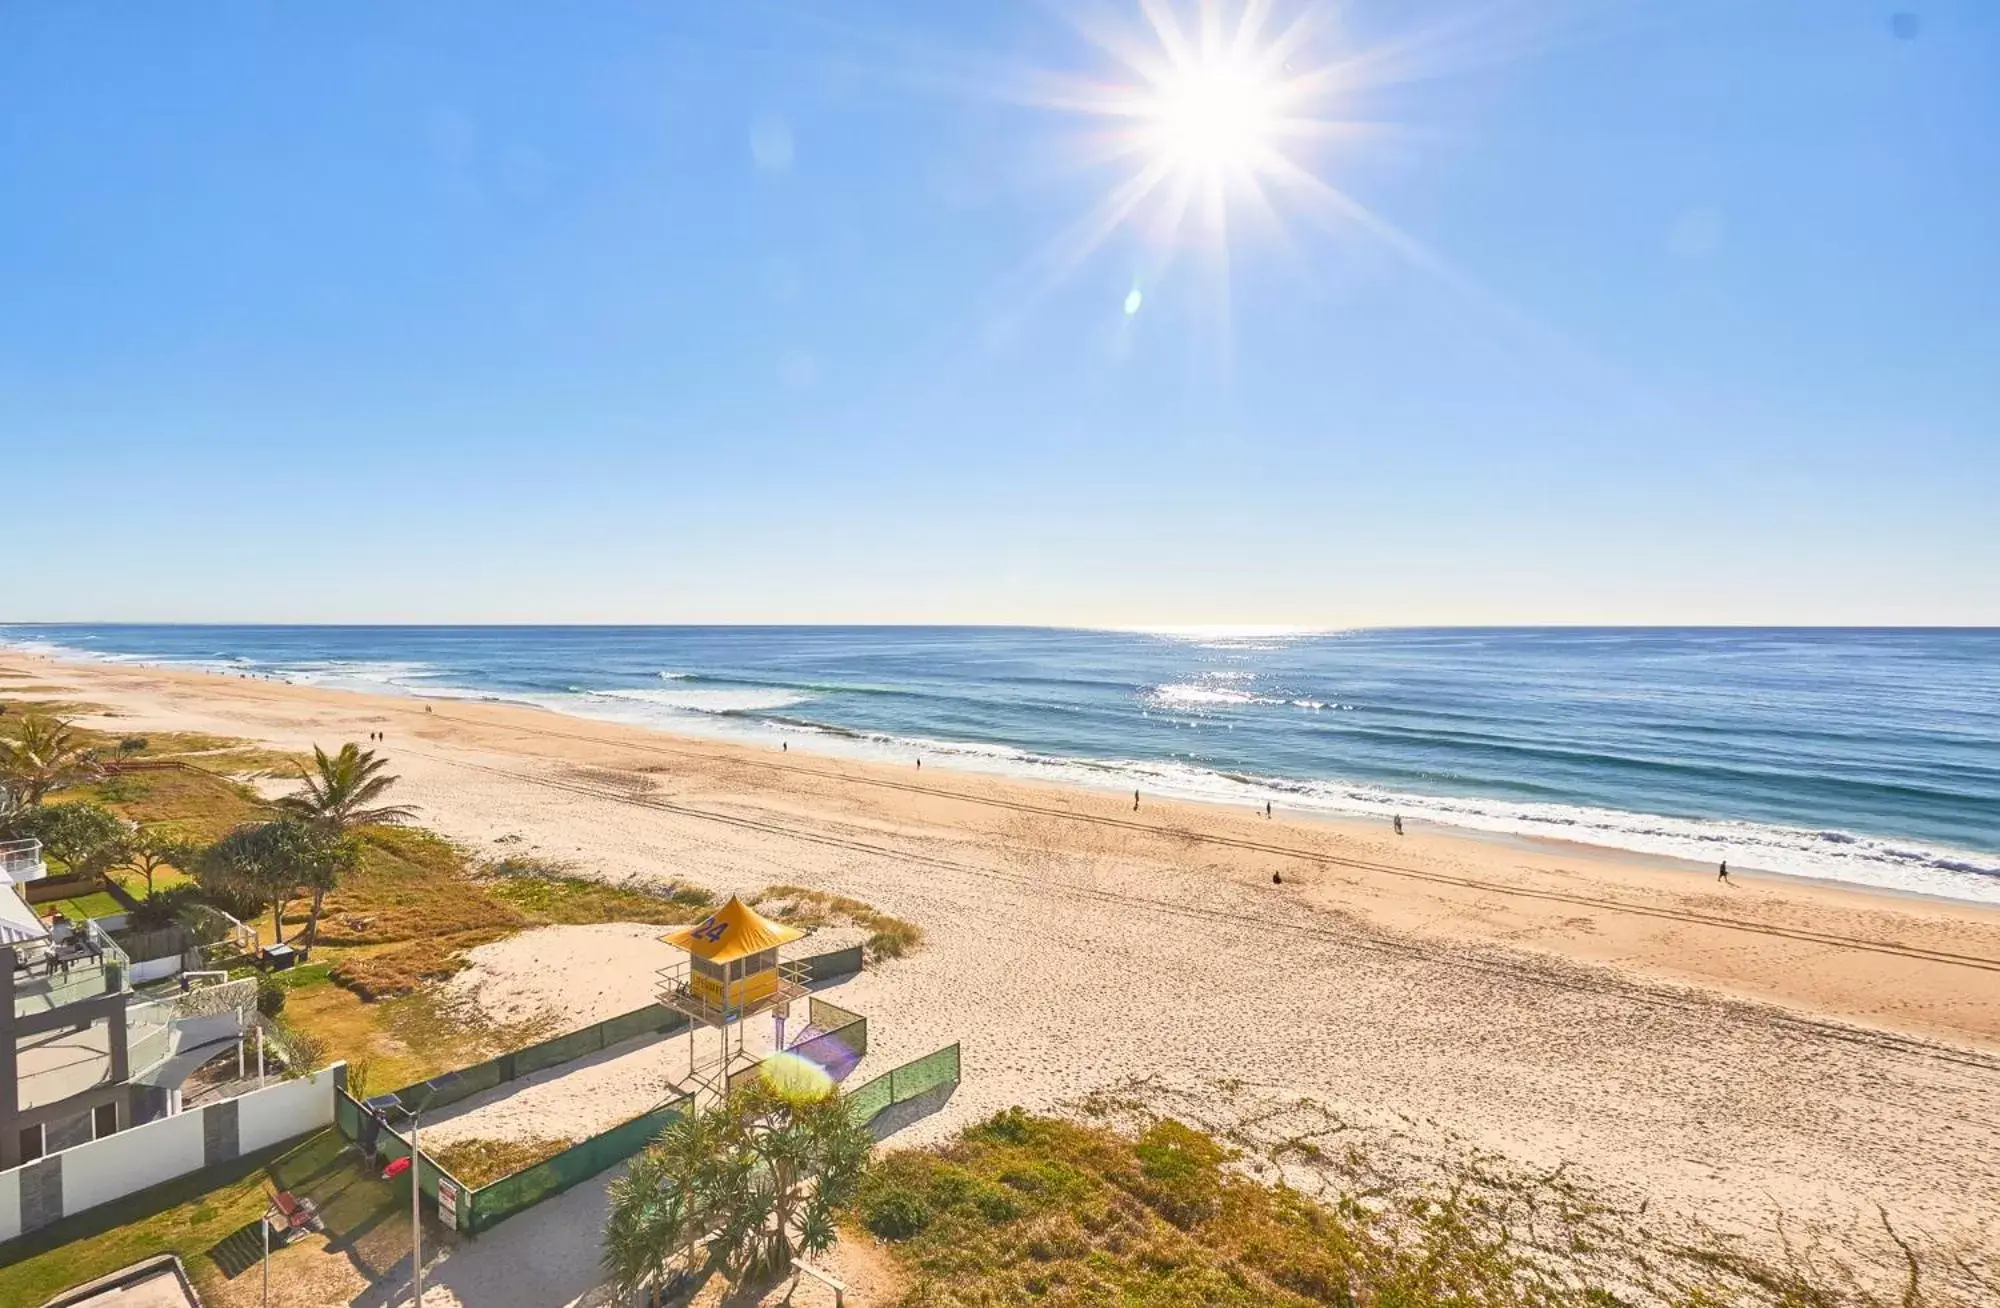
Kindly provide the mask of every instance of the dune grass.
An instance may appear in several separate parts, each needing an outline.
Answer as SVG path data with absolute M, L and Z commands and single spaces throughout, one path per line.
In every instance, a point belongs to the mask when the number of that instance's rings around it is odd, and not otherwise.
M 716 905 L 711 892 L 678 880 L 655 886 L 633 881 L 617 884 L 578 875 L 566 864 L 519 854 L 486 863 L 480 870 L 482 884 L 495 896 L 539 925 L 583 925 L 622 921 L 668 925 L 694 921 Z
M 205 772 L 170 770 L 107 777 L 100 781 L 62 790 L 55 800 L 87 799 L 97 801 L 121 816 L 142 826 L 171 825 L 196 840 L 213 841 L 239 825 L 267 817 L 269 810 L 252 787 L 231 778 Z
M 824 891 L 788 884 L 774 884 L 746 901 L 769 917 L 799 927 L 855 926 L 870 932 L 864 946 L 870 961 L 901 958 L 914 951 L 922 942 L 922 931 L 916 924 L 879 911 L 861 900 Z
M 880 1156 L 849 1216 L 888 1244 L 911 1278 L 904 1305 L 1116 1303 L 1141 1308 L 1308 1308 L 1860 1308 L 1966 1308 L 1999 1301 L 1994 1269 L 1880 1223 L 1884 1258 L 1869 1258 L 1855 1237 L 1827 1242 L 1782 1230 L 1759 1251 L 1698 1225 L 1670 1227 L 1602 1203 L 1561 1173 L 1531 1177 L 1504 1174 L 1479 1157 L 1452 1164 L 1434 1185 L 1350 1188 L 1322 1199 L 1245 1175 L 1230 1145 L 1169 1117 L 1129 1130 L 1010 1110 L 978 1123 L 944 1146 Z
M 479 1187 L 526 1169 L 560 1153 L 577 1143 L 573 1138 L 538 1138 L 503 1140 L 476 1138 L 458 1140 L 438 1148 L 425 1148 L 446 1170 L 468 1186 Z

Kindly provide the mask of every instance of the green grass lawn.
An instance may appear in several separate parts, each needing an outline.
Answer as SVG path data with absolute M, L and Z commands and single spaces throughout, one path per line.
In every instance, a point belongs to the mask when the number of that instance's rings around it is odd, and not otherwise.
M 148 892 L 145 876 L 128 869 L 118 869 L 109 874 L 127 893 L 138 899 L 146 899 Z M 153 881 L 153 891 L 162 893 L 180 886 L 193 883 L 193 878 L 171 867 L 162 867 L 155 870 Z
M 88 918 L 101 918 L 121 914 L 127 911 L 124 906 L 105 892 L 100 891 L 84 896 L 66 899 L 49 904 L 36 905 L 37 910 L 45 914 L 51 911 L 59 911 L 72 922 Z
M 0 1247 L 0 1305 L 35 1305 L 73 1286 L 160 1253 L 177 1252 L 204 1295 L 229 1278 L 210 1251 L 222 1245 L 227 1250 L 253 1247 L 240 1233 L 253 1230 L 266 1205 L 267 1183 L 313 1198 L 327 1224 L 329 1241 L 335 1248 L 364 1249 L 371 1241 L 386 1245 L 372 1255 L 387 1265 L 407 1253 L 407 1232 L 395 1219 L 408 1203 L 408 1187 L 383 1182 L 367 1171 L 335 1130 L 327 1131 L 167 1183 L 82 1213 Z

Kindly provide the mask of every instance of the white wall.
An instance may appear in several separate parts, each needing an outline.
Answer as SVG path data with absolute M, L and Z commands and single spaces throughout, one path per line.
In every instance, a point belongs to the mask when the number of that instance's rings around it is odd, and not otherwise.
M 78 1212 L 201 1168 L 204 1164 L 204 1137 L 201 1113 L 191 1112 L 127 1130 L 60 1152 L 64 1215 Z
M 13 1238 L 21 1234 L 20 1193 L 20 1169 L 12 1169 L 0 1173 L 0 1243 Z
M 52 1156 L 61 1160 L 64 1217 L 205 1167 L 203 1110 L 196 1109 L 135 1127 Z M 333 1123 L 335 1078 L 339 1063 L 307 1078 L 274 1084 L 237 1098 L 239 1153 L 247 1154 Z M 0 1172 L 0 1242 L 20 1234 L 20 1168 Z
M 238 1101 L 239 1146 L 242 1152 L 249 1153 L 331 1123 L 334 1118 L 334 1068 L 326 1068 L 309 1078 L 279 1083 L 241 1097 Z
M 130 968 L 130 976 L 133 981 L 143 983 L 176 975 L 181 969 L 181 956 L 171 955 L 163 958 L 132 964 Z

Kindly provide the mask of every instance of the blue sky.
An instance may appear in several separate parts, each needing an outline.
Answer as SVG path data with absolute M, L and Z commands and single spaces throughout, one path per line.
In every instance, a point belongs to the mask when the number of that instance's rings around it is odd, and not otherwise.
M 1362 1 L 1321 13 L 1287 75 L 1342 68 L 1300 113 L 1372 127 L 1281 143 L 1291 159 L 1374 215 L 1371 227 L 1266 178 L 1270 218 L 1232 189 L 1226 243 L 1202 222 L 1121 224 L 1086 254 L 1050 263 L 1065 234 L 1150 157 L 1091 158 L 1105 121 L 1050 88 L 1145 86 L 1089 33 L 1152 39 L 1136 4 L 407 3 L 146 5 L 22 0 L 0 9 L 0 479 L 9 489 L 0 619 L 1441 623 L 1540 622 L 2000 623 L 2000 5 L 1830 0 L 1470 5 Z

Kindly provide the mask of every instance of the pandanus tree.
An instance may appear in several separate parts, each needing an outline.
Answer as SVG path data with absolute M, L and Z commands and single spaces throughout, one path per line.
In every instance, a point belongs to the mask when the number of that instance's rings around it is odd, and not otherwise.
M 703 1245 L 716 1264 L 737 1278 L 788 1268 L 798 1255 L 823 1252 L 836 1238 L 834 1215 L 852 1198 L 861 1182 L 873 1141 L 853 1120 L 830 1081 L 821 1074 L 809 1077 L 762 1076 L 711 1110 L 685 1115 L 670 1126 L 611 1188 L 602 1262 L 614 1290 L 627 1297 L 661 1284 L 668 1269 Z
M 311 908 L 304 934 L 307 949 L 314 943 L 325 897 L 358 862 L 358 850 L 352 839 L 306 821 L 290 817 L 236 828 L 194 859 L 194 875 L 205 891 L 272 910 L 275 943 L 283 942 L 283 919 L 286 906 L 303 891 L 311 897 Z
M 313 769 L 300 768 L 302 790 L 279 799 L 276 806 L 285 813 L 341 836 L 361 826 L 404 823 L 415 815 L 408 806 L 375 804 L 400 778 L 383 773 L 388 761 L 348 741 L 334 756 L 315 745 Z
M 102 772 L 92 752 L 68 722 L 38 714 L 26 716 L 12 739 L 0 741 L 0 784 L 6 787 L 21 805 L 32 808 L 41 804 L 50 792 L 97 778 Z

